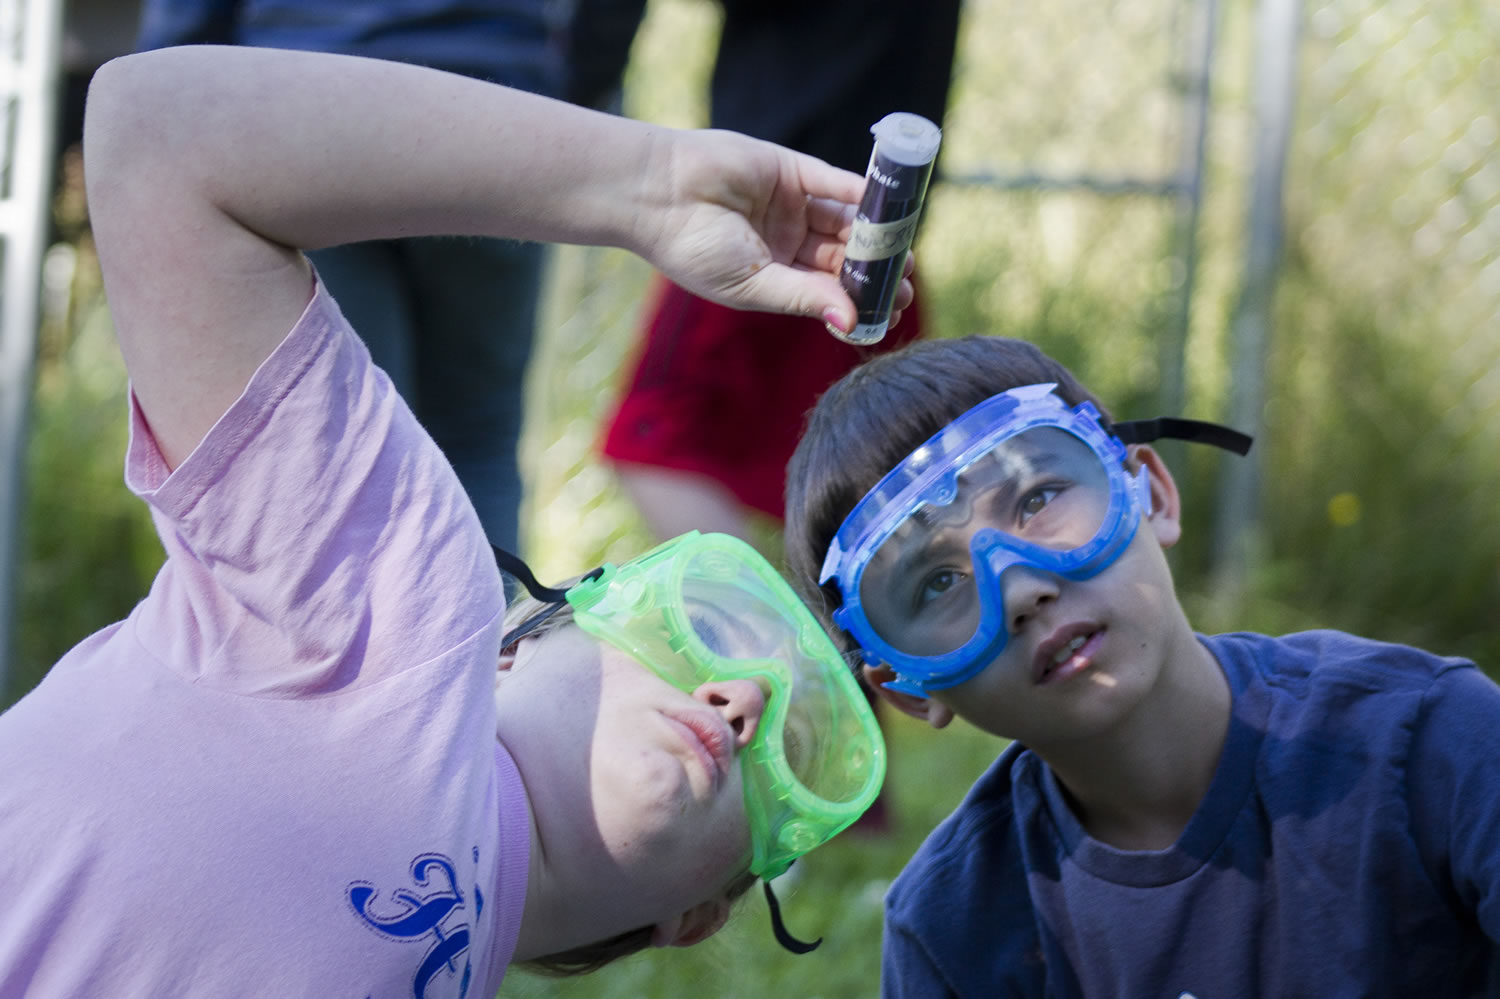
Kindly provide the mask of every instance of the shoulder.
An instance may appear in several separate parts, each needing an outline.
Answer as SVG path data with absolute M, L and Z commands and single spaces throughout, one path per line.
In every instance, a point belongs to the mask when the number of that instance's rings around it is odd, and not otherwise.
M 492 659 L 490 630 L 504 603 L 501 581 L 478 520 L 451 467 L 370 357 L 321 283 L 299 321 L 255 372 L 238 398 L 179 466 L 170 469 L 141 413 L 134 414 L 127 482 L 152 507 L 168 563 L 138 615 L 138 633 L 157 657 L 177 671 L 237 692 L 301 696 L 369 684 L 452 653 Z
M 1223 666 L 1236 692 L 1236 713 L 1265 731 L 1259 762 L 1263 790 L 1297 785 L 1303 794 L 1316 787 L 1339 787 L 1344 795 L 1358 785 L 1382 795 L 1405 794 L 1410 787 L 1411 767 L 1454 754 L 1465 755 L 1464 742 L 1482 731 L 1500 730 L 1500 689 L 1469 660 L 1442 656 L 1409 646 L 1373 640 L 1335 631 L 1310 631 L 1278 637 L 1241 633 L 1216 636 L 1203 640 Z
M 1221 663 L 1239 700 L 1251 705 L 1263 701 L 1269 730 L 1308 732 L 1319 727 L 1358 743 L 1367 741 L 1380 731 L 1415 725 L 1427 710 L 1429 701 L 1454 687 L 1488 682 L 1470 660 L 1442 656 L 1410 646 L 1369 639 L 1333 630 L 1315 630 L 1274 637 L 1250 633 L 1234 633 L 1205 638 L 1204 643 Z
M 1442 656 L 1411 646 L 1375 640 L 1333 630 L 1313 630 L 1276 637 L 1246 632 L 1224 634 L 1203 638 L 1238 690 L 1258 682 L 1300 698 L 1320 692 L 1339 691 L 1346 697 L 1380 693 L 1419 695 L 1451 673 L 1477 670 L 1470 660 Z
M 918 880 L 928 881 L 934 877 L 951 877 L 950 871 L 957 870 L 960 874 L 974 864 L 983 862 L 984 848 L 1003 847 L 1012 836 L 1014 823 L 1013 776 L 1016 762 L 1026 751 L 1021 745 L 1012 743 L 975 783 L 955 810 L 932 831 L 897 880 L 892 892 L 894 898 L 906 883 Z

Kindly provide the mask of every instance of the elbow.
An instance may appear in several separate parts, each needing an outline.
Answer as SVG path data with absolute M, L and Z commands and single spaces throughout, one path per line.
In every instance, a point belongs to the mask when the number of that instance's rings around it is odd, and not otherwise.
M 171 49 L 121 56 L 106 63 L 93 74 L 86 97 L 84 123 L 84 148 L 86 165 L 118 169 L 147 154 L 160 156 L 173 139 L 174 119 L 180 117 L 178 103 L 183 92 L 178 70 L 180 61 Z
M 107 62 L 94 73 L 86 97 L 83 134 L 85 184 L 92 217 L 121 199 L 120 192 L 136 185 L 159 169 L 177 143 L 175 118 L 180 116 L 173 105 L 173 74 L 161 58 L 164 52 L 151 52 L 124 56 Z
M 136 91 L 141 85 L 141 72 L 135 55 L 128 55 L 108 61 L 93 74 L 86 96 L 83 134 L 85 162 L 91 174 L 113 173 L 128 147 L 129 140 L 140 131 L 140 122 L 130 120 L 140 113 L 141 101 Z

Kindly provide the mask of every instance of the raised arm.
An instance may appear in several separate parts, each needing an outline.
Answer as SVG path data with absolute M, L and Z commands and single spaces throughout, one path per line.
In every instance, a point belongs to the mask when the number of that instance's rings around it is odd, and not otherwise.
M 90 92 L 84 147 L 90 207 L 112 314 L 136 396 L 168 462 L 178 464 L 240 393 L 250 376 L 296 321 L 310 294 L 310 269 L 298 250 L 366 239 L 425 234 L 475 234 L 617 246 L 636 251 L 690 290 L 733 306 L 823 316 L 848 327 L 854 310 L 835 277 L 862 178 L 772 145 L 728 133 L 672 131 L 423 68 L 349 57 L 287 51 L 204 47 L 161 50 L 116 60 L 99 71 Z

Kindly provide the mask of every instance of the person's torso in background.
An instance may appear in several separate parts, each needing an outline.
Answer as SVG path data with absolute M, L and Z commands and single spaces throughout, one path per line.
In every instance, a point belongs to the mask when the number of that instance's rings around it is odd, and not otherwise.
M 222 4 L 156 0 L 146 0 L 137 48 L 146 49 L 180 44 L 215 43 L 331 52 L 419 64 L 553 96 L 561 92 L 562 78 L 561 12 L 555 0 L 363 0 L 245 0 L 226 11 Z

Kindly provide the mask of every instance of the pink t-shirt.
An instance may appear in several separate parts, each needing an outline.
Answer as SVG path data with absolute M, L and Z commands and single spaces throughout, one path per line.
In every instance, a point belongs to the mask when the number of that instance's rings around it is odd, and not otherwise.
M 514 762 L 496 740 L 493 688 L 505 598 L 487 541 L 457 479 L 320 285 L 301 319 L 191 456 L 170 475 L 139 410 L 133 408 L 126 481 L 149 505 L 168 557 L 147 598 L 126 619 L 86 639 L 59 662 L 38 688 L 0 718 L 0 996 L 490 996 L 496 992 L 515 944 L 524 900 L 529 844 L 527 802 Z

